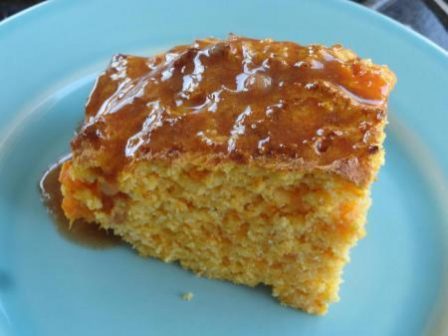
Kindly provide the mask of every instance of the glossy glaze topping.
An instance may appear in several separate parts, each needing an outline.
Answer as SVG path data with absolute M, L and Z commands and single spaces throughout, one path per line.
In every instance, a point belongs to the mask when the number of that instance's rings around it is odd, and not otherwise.
M 165 53 L 150 58 L 120 55 L 114 57 L 108 69 L 99 77 L 87 104 L 84 125 L 72 144 L 75 155 L 80 154 L 86 149 L 95 152 L 97 165 L 107 174 L 112 175 L 128 161 L 145 157 L 177 155 L 181 153 L 212 153 L 240 161 L 273 157 L 285 161 L 295 159 L 321 166 L 330 165 L 337 161 L 355 158 L 359 161 L 378 150 L 381 129 L 386 117 L 387 97 L 394 83 L 394 76 L 387 68 L 373 65 L 340 46 L 328 48 L 319 45 L 301 46 L 291 42 L 275 42 L 271 40 L 257 40 L 232 36 L 227 40 L 210 39 L 198 41 L 192 45 L 176 47 Z

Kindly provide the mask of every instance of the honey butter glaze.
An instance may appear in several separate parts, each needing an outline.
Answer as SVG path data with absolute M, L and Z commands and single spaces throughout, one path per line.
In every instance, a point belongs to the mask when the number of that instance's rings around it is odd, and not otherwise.
M 301 162 L 306 166 L 328 167 L 358 183 L 367 183 L 370 178 L 368 171 L 369 156 L 377 152 L 382 141 L 382 128 L 385 123 L 388 95 L 395 81 L 394 75 L 385 67 L 373 65 L 338 45 L 328 48 L 318 45 L 302 46 L 295 43 L 243 38 L 231 35 L 227 40 L 208 39 L 197 41 L 191 45 L 176 47 L 165 53 L 150 58 L 121 55 L 115 56 L 107 69 L 98 79 L 87 104 L 84 124 L 72 143 L 74 156 L 81 160 L 87 155 L 106 176 L 114 176 L 126 163 L 144 158 L 173 157 L 183 153 L 213 154 L 240 162 L 275 159 L 280 162 Z

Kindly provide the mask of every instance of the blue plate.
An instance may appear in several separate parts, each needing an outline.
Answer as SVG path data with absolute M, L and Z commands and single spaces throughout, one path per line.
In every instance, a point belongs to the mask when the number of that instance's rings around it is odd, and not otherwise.
M 344 1 L 224 1 L 220 2 L 175 0 L 167 1 L 78 1 L 58 0 L 37 6 L 0 24 L 0 335 L 377 335 L 396 335 L 447 334 L 448 260 L 448 202 L 446 175 L 448 170 L 448 55 L 425 39 L 384 17 Z M 399 80 L 390 102 L 390 122 L 387 141 L 387 163 L 373 189 L 373 206 L 369 214 L 368 235 L 352 252 L 352 261 L 345 271 L 340 302 L 331 306 L 328 316 L 318 317 L 283 307 L 271 298 L 266 288 L 250 288 L 199 278 L 175 265 L 138 257 L 131 249 L 124 246 L 94 251 L 61 238 L 41 202 L 37 186 L 39 179 L 48 166 L 69 150 L 69 141 L 83 114 L 83 107 L 96 75 L 104 68 L 113 54 L 122 53 L 149 55 L 177 44 L 190 42 L 197 37 L 226 36 L 229 32 L 256 37 L 269 37 L 303 43 L 342 44 L 379 63 L 388 64 L 396 73 Z M 191 302 L 182 301 L 179 296 L 188 290 L 196 294 Z

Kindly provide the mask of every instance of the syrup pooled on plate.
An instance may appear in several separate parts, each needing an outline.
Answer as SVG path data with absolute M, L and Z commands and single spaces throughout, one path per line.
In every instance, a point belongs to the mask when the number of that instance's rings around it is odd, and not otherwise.
M 77 244 L 97 249 L 109 248 L 120 244 L 121 240 L 111 232 L 101 229 L 98 225 L 81 220 L 77 220 L 70 225 L 61 208 L 62 200 L 61 186 L 59 180 L 60 171 L 63 161 L 61 161 L 47 169 L 40 182 L 40 188 L 41 194 L 48 211 L 53 216 L 53 221 L 57 229 L 58 233 L 68 240 Z

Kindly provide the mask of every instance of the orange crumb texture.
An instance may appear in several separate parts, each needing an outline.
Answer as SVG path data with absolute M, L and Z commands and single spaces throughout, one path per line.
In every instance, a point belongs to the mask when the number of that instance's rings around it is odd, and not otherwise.
M 395 82 L 395 75 L 385 66 L 376 65 L 339 45 L 329 47 L 244 38 L 231 35 L 227 40 L 208 39 L 175 48 L 153 57 L 117 55 L 97 81 L 88 101 L 84 124 L 72 142 L 72 158 L 65 162 L 60 176 L 64 212 L 71 222 L 81 218 L 114 232 L 128 242 L 143 256 L 151 256 L 168 262 L 177 261 L 184 267 L 204 276 L 252 286 L 266 284 L 283 304 L 315 314 L 324 314 L 331 302 L 337 301 L 343 266 L 349 261 L 349 249 L 363 236 L 366 214 L 370 204 L 369 188 L 384 160 L 384 128 L 387 121 L 387 100 Z

